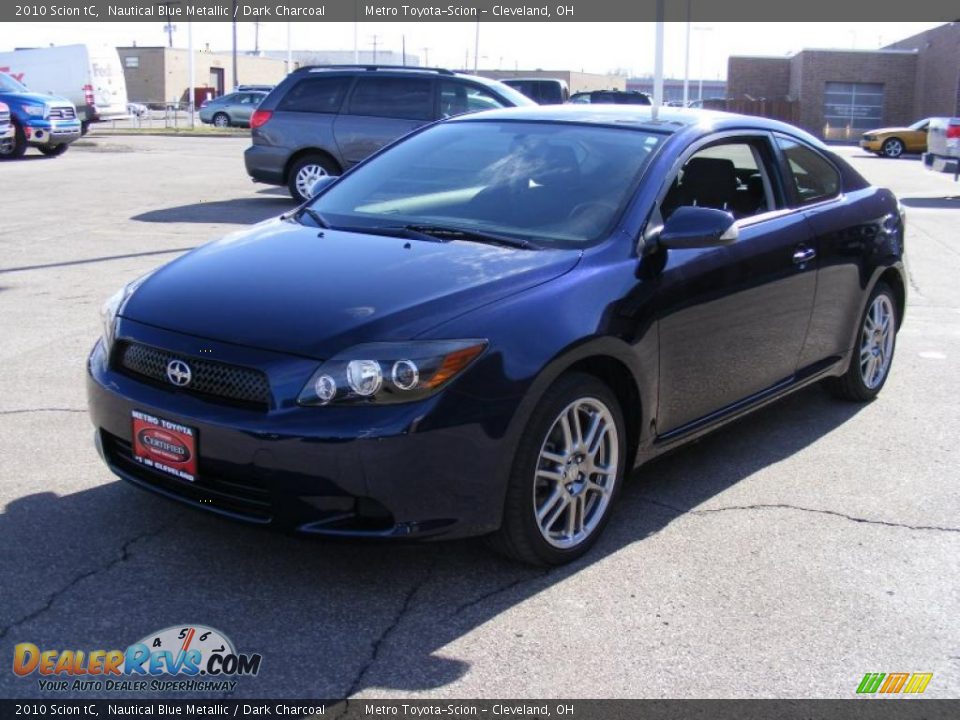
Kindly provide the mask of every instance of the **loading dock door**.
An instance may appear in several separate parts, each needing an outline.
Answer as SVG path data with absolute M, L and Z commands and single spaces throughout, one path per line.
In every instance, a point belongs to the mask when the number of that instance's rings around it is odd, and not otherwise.
M 824 103 L 824 116 L 825 126 L 823 135 L 826 140 L 854 140 L 865 131 L 881 127 L 883 116 L 884 85 L 880 83 L 851 83 L 827 82 L 825 86 Z

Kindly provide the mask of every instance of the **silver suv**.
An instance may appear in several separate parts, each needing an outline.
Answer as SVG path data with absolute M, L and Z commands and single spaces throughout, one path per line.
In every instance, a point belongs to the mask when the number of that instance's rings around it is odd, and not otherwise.
M 394 140 L 432 121 L 464 113 L 503 107 L 536 105 L 533 101 L 500 82 L 441 69 L 383 66 L 317 66 L 300 68 L 292 73 L 272 91 L 256 110 L 251 118 L 252 144 L 244 155 L 246 170 L 254 181 L 287 186 L 292 197 L 298 201 L 305 200 L 317 179 L 324 175 L 338 175 Z

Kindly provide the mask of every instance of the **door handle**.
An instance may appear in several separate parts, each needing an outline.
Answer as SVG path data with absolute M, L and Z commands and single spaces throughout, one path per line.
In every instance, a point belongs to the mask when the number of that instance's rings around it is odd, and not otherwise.
M 803 264 L 813 260 L 816 256 L 816 251 L 814 248 L 801 246 L 795 250 L 792 259 L 793 263 L 798 264 Z

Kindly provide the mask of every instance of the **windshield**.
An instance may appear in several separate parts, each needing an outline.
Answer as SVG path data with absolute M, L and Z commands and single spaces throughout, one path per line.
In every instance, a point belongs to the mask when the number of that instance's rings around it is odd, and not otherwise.
M 0 73 L 0 91 L 13 92 L 28 92 L 27 88 L 23 85 L 4 73 Z
M 471 120 L 437 125 L 403 142 L 349 174 L 310 204 L 333 228 L 402 228 L 408 226 L 439 226 L 525 239 L 540 247 L 581 247 L 601 239 L 612 227 L 634 191 L 643 170 L 663 136 L 628 128 L 612 128 L 562 123 Z
M 929 119 L 925 119 L 918 121 L 907 128 L 910 130 L 917 131 L 925 129 L 929 123 Z

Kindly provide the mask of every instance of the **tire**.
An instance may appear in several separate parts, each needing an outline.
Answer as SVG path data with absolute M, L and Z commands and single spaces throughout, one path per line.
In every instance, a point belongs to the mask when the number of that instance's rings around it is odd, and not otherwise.
M 547 392 L 531 416 L 515 455 L 507 490 L 501 528 L 489 538 L 490 545 L 497 551 L 522 562 L 539 566 L 555 566 L 570 562 L 586 553 L 598 539 L 608 521 L 624 478 L 624 468 L 627 461 L 625 424 L 618 400 L 609 387 L 592 375 L 571 373 L 561 377 Z M 570 430 L 571 443 L 565 438 L 564 423 Z M 606 468 L 607 472 L 597 473 L 595 467 Z M 592 427 L 594 440 L 589 443 Z M 575 417 L 581 429 L 576 429 Z
M 12 140 L 0 145 L 0 159 L 15 159 L 23 156 L 27 148 L 27 143 L 25 134 L 19 122 L 13 119 L 12 123 L 15 129 L 15 135 Z
M 229 116 L 225 113 L 219 112 L 214 115 L 212 119 L 212 123 L 215 127 L 224 128 L 228 128 L 231 124 Z
M 70 146 L 67 144 L 61 144 L 56 146 L 42 146 L 38 148 L 41 153 L 48 157 L 56 157 L 65 153 Z
M 311 154 L 298 159 L 291 167 L 289 171 L 287 184 L 291 197 L 299 203 L 304 202 L 309 198 L 309 189 L 318 178 L 327 175 L 340 175 L 340 169 L 333 161 L 323 155 Z
M 904 143 L 899 138 L 889 138 L 882 144 L 882 153 L 884 157 L 895 159 L 900 157 L 903 153 L 905 149 Z
M 853 402 L 866 402 L 875 398 L 886 382 L 892 364 L 895 347 L 898 318 L 896 297 L 888 285 L 882 282 L 877 284 L 871 295 L 858 327 L 857 344 L 851 356 L 848 368 L 842 376 L 825 380 L 825 387 L 836 397 Z

